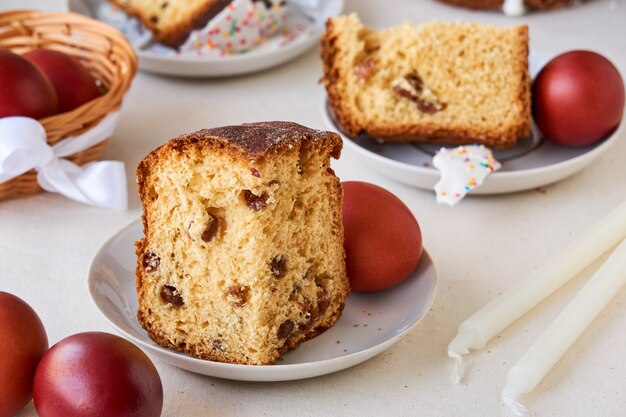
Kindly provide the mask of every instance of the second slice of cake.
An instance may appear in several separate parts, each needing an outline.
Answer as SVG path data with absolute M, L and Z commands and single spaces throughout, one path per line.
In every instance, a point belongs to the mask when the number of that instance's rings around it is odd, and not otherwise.
M 526 26 L 506 28 L 474 24 L 433 22 L 417 26 L 407 23 L 398 27 L 377 31 L 364 27 L 356 14 L 329 19 L 322 43 L 322 56 L 324 67 L 324 83 L 327 89 L 329 106 L 340 128 L 347 134 L 354 137 L 366 133 L 376 138 L 391 141 L 424 141 L 451 144 L 478 143 L 497 148 L 508 148 L 530 133 L 530 78 L 528 72 L 528 31 Z
M 137 173 L 140 196 L 143 204 L 144 238 L 137 242 L 137 286 L 139 302 L 138 320 L 156 343 L 205 359 L 242 364 L 271 364 L 283 353 L 333 325 L 341 314 L 349 289 L 344 260 L 341 185 L 330 167 L 330 157 L 338 158 L 343 144 L 337 134 L 313 130 L 288 122 L 266 122 L 204 130 L 172 140 L 146 157 L 139 165 Z

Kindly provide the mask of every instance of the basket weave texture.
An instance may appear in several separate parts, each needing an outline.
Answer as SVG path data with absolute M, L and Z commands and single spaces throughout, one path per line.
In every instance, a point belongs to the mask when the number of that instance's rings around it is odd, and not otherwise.
M 81 134 L 98 124 L 108 113 L 118 110 L 137 70 L 137 58 L 131 46 L 123 35 L 116 29 L 101 22 L 73 13 L 51 13 L 19 10 L 0 13 L 0 48 L 7 49 L 19 54 L 35 49 L 44 48 L 60 51 L 75 57 L 83 64 L 106 91 L 103 95 L 71 111 L 55 115 L 39 120 L 46 130 L 48 144 L 53 145 L 66 137 Z M 41 191 L 36 179 L 36 171 L 32 170 L 20 176 L 0 184 L 0 201 L 7 199 L 36 193 Z M 90 148 L 66 158 L 78 164 L 82 165 L 99 159 L 106 148 L 108 138 Z

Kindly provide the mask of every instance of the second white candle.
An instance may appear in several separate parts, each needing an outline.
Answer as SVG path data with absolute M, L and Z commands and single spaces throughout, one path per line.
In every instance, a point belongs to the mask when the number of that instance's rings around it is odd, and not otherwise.
M 581 271 L 608 250 L 626 237 L 626 200 L 596 224 L 585 232 L 547 261 L 543 266 L 532 272 L 522 281 L 492 301 L 460 325 L 458 333 L 448 347 L 448 355 L 457 361 L 456 376 L 457 381 L 462 378 L 464 371 L 462 356 L 468 353 L 472 349 L 480 349 L 497 334 L 559 288 L 566 282 Z
M 626 241 L 625 239 L 598 271 L 519 361 L 508 373 L 507 382 L 502 394 L 503 401 L 517 414 L 522 416 L 525 412 L 525 408 L 516 401 L 520 395 L 531 392 L 613 297 L 626 283 Z

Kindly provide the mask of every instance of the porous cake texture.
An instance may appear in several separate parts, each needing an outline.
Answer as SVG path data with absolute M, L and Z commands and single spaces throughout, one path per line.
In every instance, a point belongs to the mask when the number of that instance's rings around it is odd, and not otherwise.
M 355 14 L 329 19 L 322 42 L 323 82 L 327 91 L 329 107 L 338 125 L 347 135 L 355 137 L 363 133 L 388 141 L 424 141 L 451 144 L 477 143 L 496 148 L 510 147 L 530 133 L 530 79 L 528 71 L 528 30 L 526 26 L 506 28 L 468 23 L 431 22 L 416 26 L 410 23 L 378 31 L 365 27 Z
M 339 158 L 343 142 L 337 134 L 313 130 L 294 123 L 265 122 L 203 130 L 176 138 L 149 154 L 138 166 L 137 178 L 143 209 L 144 238 L 136 243 L 137 262 L 136 281 L 139 302 L 138 319 L 153 340 L 162 345 L 205 359 L 240 364 L 271 364 L 282 354 L 333 325 L 341 314 L 349 290 L 343 245 L 342 188 L 330 165 L 330 157 Z
M 175 48 L 181 46 L 187 39 L 193 30 L 204 27 L 209 21 L 229 4 L 233 0 L 108 0 L 122 9 L 126 14 L 138 18 L 144 27 L 150 30 L 154 39 L 158 42 Z

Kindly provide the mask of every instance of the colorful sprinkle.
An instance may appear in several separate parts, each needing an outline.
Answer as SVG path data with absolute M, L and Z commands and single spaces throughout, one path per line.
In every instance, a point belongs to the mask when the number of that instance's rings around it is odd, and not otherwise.
M 195 41 L 183 46 L 183 49 L 194 49 L 217 50 L 221 56 L 228 54 L 243 53 L 260 44 L 279 31 L 285 22 L 287 8 L 282 6 L 280 1 L 272 0 L 272 5 L 268 8 L 264 2 L 256 2 L 252 0 L 234 0 L 204 28 L 197 31 Z M 296 35 L 290 33 L 290 37 L 285 36 L 283 41 L 278 42 L 279 48 L 295 39 Z M 297 32 L 300 24 L 294 24 L 292 29 Z
M 452 206 L 456 204 L 469 192 L 482 184 L 488 174 L 500 168 L 500 163 L 494 159 L 491 151 L 487 148 L 481 145 L 471 145 L 469 146 L 461 146 L 453 149 L 441 148 L 435 155 L 433 159 L 433 166 L 441 171 L 441 179 L 435 186 L 438 202 L 446 203 Z

